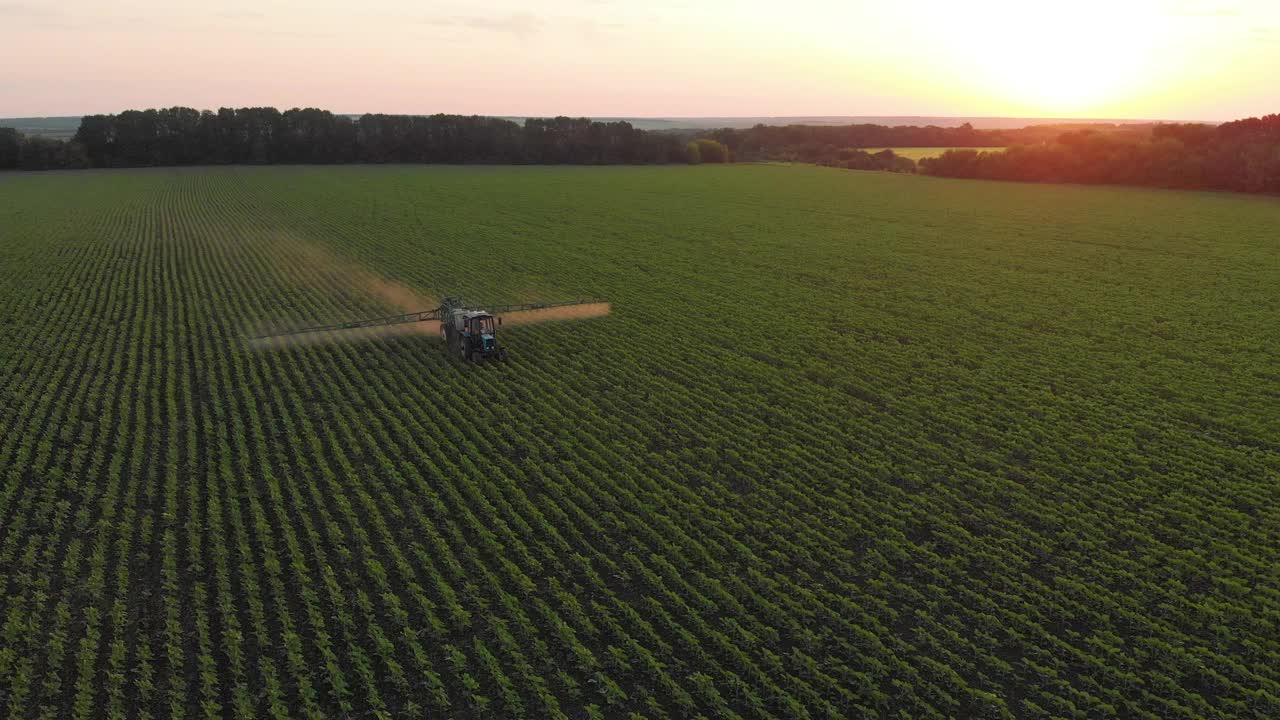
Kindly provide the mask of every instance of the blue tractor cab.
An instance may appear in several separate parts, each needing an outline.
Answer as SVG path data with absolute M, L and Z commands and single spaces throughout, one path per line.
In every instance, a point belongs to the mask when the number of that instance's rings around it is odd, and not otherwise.
M 457 353 L 464 361 L 480 362 L 492 358 L 505 360 L 505 350 L 499 345 L 496 335 L 496 328 L 501 322 L 487 311 L 468 309 L 461 307 L 449 307 L 441 323 L 441 336 L 449 346 L 451 352 Z

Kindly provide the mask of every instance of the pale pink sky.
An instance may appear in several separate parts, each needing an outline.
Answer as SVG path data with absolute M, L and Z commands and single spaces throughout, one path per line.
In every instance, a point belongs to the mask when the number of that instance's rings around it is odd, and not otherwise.
M 160 106 L 316 106 L 340 112 L 455 113 L 650 117 L 824 115 L 981 115 L 1127 117 L 1213 120 L 1280 112 L 1280 2 L 1276 0 L 1075 0 L 1065 4 L 1026 0 L 788 0 L 551 0 L 537 4 L 504 0 L 477 3 L 394 0 L 271 0 L 186 3 L 181 0 L 0 0 L 0 117 L 78 114 Z

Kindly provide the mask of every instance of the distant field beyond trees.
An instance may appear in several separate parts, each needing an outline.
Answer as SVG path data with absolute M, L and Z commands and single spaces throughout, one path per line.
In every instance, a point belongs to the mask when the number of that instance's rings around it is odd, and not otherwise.
M 0 180 L 0 698 L 8 718 L 652 718 L 1133 718 L 1280 718 L 1280 373 L 1276 369 L 1280 202 L 1239 195 L 945 181 L 917 176 L 763 164 L 702 167 L 223 167 L 10 174 Z M 613 315 L 583 322 L 505 327 L 506 364 L 462 366 L 429 334 L 261 349 L 244 339 L 260 327 L 328 322 L 424 307 L 447 292 L 487 303 L 604 296 Z
M 954 148 L 942 147 L 898 147 L 868 150 L 871 154 L 885 149 L 890 150 L 898 156 L 917 162 L 926 158 L 938 157 L 944 153 L 953 150 L 973 150 L 985 152 L 996 152 L 1006 149 L 1001 147 Z

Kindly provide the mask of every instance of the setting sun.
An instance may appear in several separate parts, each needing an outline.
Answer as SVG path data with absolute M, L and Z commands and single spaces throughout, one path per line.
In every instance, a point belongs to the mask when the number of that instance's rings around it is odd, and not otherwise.
M 785 4 L 755 0 L 628 4 L 551 0 L 532 9 L 516 0 L 495 0 L 478 9 L 450 3 L 371 0 L 358 10 L 327 0 L 298 13 L 244 0 L 229 0 L 215 12 L 196 6 L 140 0 L 128 18 L 89 0 L 66 0 L 55 7 L 0 2 L 0 62 L 25 71 L 0 80 L 0 116 L 73 114 L 155 104 L 216 108 L 223 104 L 315 105 L 352 111 L 451 112 L 506 115 L 577 114 L 592 116 L 921 115 L 997 115 L 1224 120 L 1244 115 L 1277 99 L 1274 70 L 1280 63 L 1280 3 L 1257 0 L 1074 0 L 1065 4 L 1007 0 L 866 2 L 858 0 L 798 0 Z M 156 63 L 170 37 L 181 37 L 183 53 L 172 62 Z M 58 49 L 70 43 L 98 49 L 92 64 Z
M 948 65 L 968 79 L 976 91 L 1027 114 L 1068 115 L 1102 111 L 1140 90 L 1143 85 L 1157 79 L 1156 59 L 1169 37 L 1169 29 L 1153 9 L 1153 2 L 1116 3 L 1084 2 L 1069 6 L 1010 2 L 989 3 L 981 7 L 966 6 L 944 10 L 935 26 Z M 1166 68 L 1177 58 L 1166 58 Z

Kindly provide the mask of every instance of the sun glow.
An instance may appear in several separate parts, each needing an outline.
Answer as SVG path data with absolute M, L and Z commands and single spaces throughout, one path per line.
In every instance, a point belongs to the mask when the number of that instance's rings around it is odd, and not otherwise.
M 0 73 L 0 117 L 83 114 L 160 106 L 312 106 L 354 112 L 631 117 L 925 116 L 1090 117 L 1225 120 L 1275 111 L 1280 104 L 1280 0 L 729 0 L 661 0 L 649 4 L 576 0 L 460 2 L 456 0 L 373 0 L 363 3 L 317 0 L 298 13 L 294 3 L 228 0 L 213 4 L 151 0 L 106 3 L 89 0 L 0 2 L 0 68 L 23 68 L 22 72 Z M 66 47 L 94 47 L 91 64 Z
M 974 90 L 1017 111 L 1047 114 L 1072 114 L 1101 111 L 1124 105 L 1124 101 L 1155 79 L 1162 69 L 1155 62 L 1168 38 L 1150 5 L 1140 0 L 1108 3 L 1086 0 L 1068 4 L 1028 2 L 991 2 L 978 11 L 968 5 L 946 12 L 939 27 L 953 65 L 952 70 L 971 80 Z

